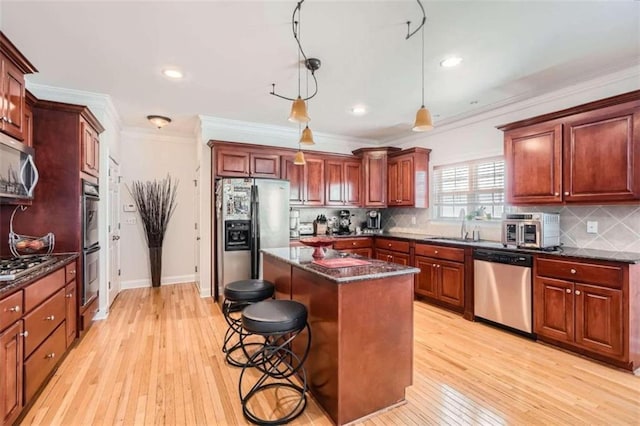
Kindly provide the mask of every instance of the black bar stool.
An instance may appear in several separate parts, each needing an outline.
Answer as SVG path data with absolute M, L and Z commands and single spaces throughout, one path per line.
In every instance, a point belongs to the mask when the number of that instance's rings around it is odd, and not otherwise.
M 277 425 L 286 423 L 300 416 L 306 407 L 307 378 L 305 370 L 303 365 L 308 355 L 311 341 L 311 333 L 307 320 L 307 308 L 299 302 L 288 300 L 266 300 L 246 307 L 242 312 L 242 325 L 246 332 L 262 336 L 266 339 L 263 346 L 250 356 L 249 362 L 245 364 L 239 378 L 239 393 L 243 409 L 244 416 L 253 423 L 267 425 Z M 274 394 L 279 407 L 283 401 L 291 405 L 291 409 L 285 414 L 274 420 L 259 418 L 250 406 L 250 402 L 255 395 L 270 389 L 275 389 Z M 252 370 L 251 366 L 257 368 L 262 374 L 247 393 L 243 395 L 243 381 L 247 372 Z M 299 356 L 291 348 L 293 340 L 306 329 L 308 331 L 305 352 Z M 298 396 L 295 400 L 279 390 L 282 388 L 290 388 Z M 302 386 L 294 381 L 296 373 Z
M 253 279 L 232 282 L 225 286 L 224 293 L 225 298 L 223 302 L 222 309 L 223 315 L 228 325 L 228 328 L 225 334 L 222 351 L 226 354 L 225 359 L 231 365 L 241 367 L 245 365 L 246 361 L 250 356 L 246 346 L 262 346 L 262 343 L 246 343 L 244 340 L 247 334 L 242 328 L 241 313 L 244 308 L 250 305 L 274 297 L 275 286 L 269 281 Z M 239 357 L 237 353 L 233 357 L 232 354 L 241 349 L 246 359 L 244 360 Z M 236 342 L 232 344 L 233 337 L 237 338 Z

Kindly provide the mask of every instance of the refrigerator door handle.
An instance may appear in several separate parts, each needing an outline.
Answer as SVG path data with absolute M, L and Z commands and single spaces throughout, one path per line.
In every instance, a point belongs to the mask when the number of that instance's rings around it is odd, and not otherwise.
M 258 187 L 254 184 L 251 188 L 251 279 L 258 279 L 259 275 L 259 244 L 260 240 L 259 235 L 259 201 Z

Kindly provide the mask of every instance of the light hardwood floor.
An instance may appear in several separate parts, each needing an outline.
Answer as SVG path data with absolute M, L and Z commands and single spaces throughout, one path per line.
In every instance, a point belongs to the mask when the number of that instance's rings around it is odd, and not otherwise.
M 70 353 L 23 420 L 22 424 L 63 425 L 161 424 L 208 425 L 245 424 L 237 393 L 237 380 L 241 370 L 225 365 L 220 348 L 226 325 L 218 307 L 209 299 L 200 299 L 193 284 L 178 285 L 123 291 L 116 300 L 107 320 L 97 322 Z M 461 316 L 415 301 L 414 380 L 406 395 L 407 404 L 364 421 L 365 425 L 486 424 L 573 424 L 640 425 L 640 377 L 484 325 L 463 320 Z M 331 425 L 330 421 L 311 398 L 304 414 L 291 424 Z

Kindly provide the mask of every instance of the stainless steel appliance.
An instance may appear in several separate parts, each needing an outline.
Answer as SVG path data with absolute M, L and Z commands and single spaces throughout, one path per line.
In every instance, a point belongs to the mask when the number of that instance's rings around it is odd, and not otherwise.
M 295 209 L 291 209 L 289 217 L 289 226 L 290 238 L 299 238 L 300 236 L 300 232 L 299 225 L 300 227 L 299 214 L 300 214 L 299 210 Z
M 91 302 L 98 295 L 99 285 L 99 256 L 100 246 L 93 246 L 92 248 L 83 250 L 83 275 L 84 279 L 82 295 L 82 301 L 81 305 L 83 306 Z
M 339 214 L 337 234 L 340 235 L 347 235 L 351 233 L 350 227 L 351 223 L 351 213 L 347 210 L 340 210 Z
M 535 248 L 544 249 L 556 247 L 560 245 L 560 217 L 559 213 L 506 213 L 503 218 L 502 227 L 502 242 L 503 246 L 508 247 Z
M 38 269 L 56 261 L 57 260 L 55 256 L 45 255 L 29 255 L 8 259 L 0 259 L 0 282 L 6 281 L 10 281 L 17 279 Z
M 299 235 L 302 236 L 306 236 L 313 235 L 314 233 L 314 227 L 313 222 L 301 222 L 299 225 Z
M 216 215 L 216 248 L 214 282 L 214 299 L 219 300 L 224 291 L 224 286 L 229 283 L 238 280 L 262 277 L 262 259 L 260 248 L 288 247 L 290 235 L 289 206 L 289 182 L 282 180 L 238 178 L 225 178 L 217 181 L 215 199 Z
M 33 148 L 27 146 L 5 135 L 0 133 L 0 198 L 6 198 L 33 199 L 33 194 L 39 178 L 38 171 L 34 161 L 35 152 Z
M 533 256 L 520 253 L 481 249 L 475 249 L 473 254 L 474 260 L 474 314 L 476 318 L 483 319 L 530 335 L 533 331 L 532 296 L 532 266 Z
M 379 230 L 381 227 L 381 219 L 380 212 L 376 210 L 372 210 L 368 212 L 367 213 L 367 229 L 374 230 Z
M 99 242 L 98 215 L 99 205 L 99 187 L 86 181 L 83 181 L 83 193 L 82 200 L 83 218 L 83 247 L 87 249 L 97 245 Z

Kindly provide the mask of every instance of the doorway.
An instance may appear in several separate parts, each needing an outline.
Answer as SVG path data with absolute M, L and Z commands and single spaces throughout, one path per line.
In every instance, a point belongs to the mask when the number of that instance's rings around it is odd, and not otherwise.
M 108 240 L 109 242 L 109 274 L 107 294 L 108 298 L 108 306 L 110 307 L 113 302 L 120 291 L 121 286 L 120 237 L 120 165 L 110 156 L 109 161 L 109 234 Z

